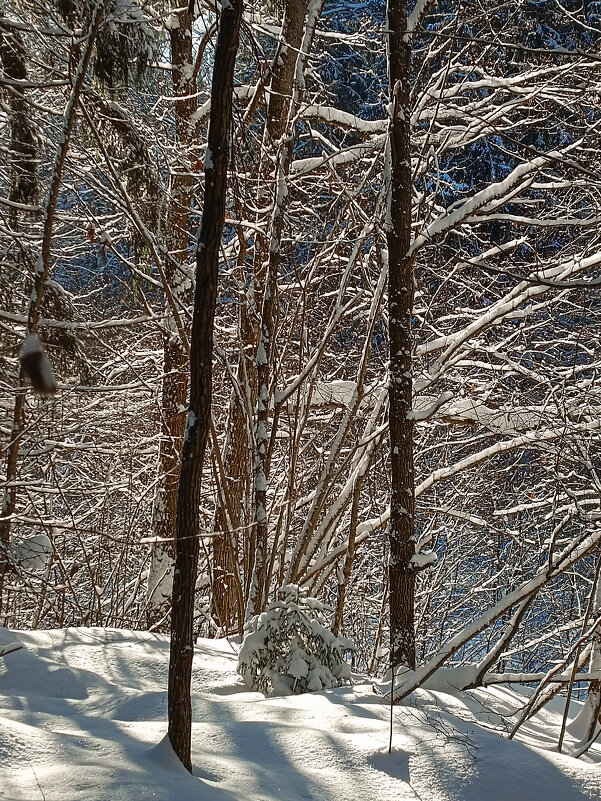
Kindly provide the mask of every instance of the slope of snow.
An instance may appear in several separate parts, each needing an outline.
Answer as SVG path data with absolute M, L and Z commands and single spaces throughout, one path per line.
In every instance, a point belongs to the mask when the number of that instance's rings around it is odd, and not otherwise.
M 16 642 L 23 647 L 0 656 L 0 798 L 9 801 L 80 801 L 147 801 L 306 801 L 400 801 L 420 799 L 431 801 L 579 801 L 601 797 L 601 747 L 596 746 L 581 760 L 553 752 L 563 704 L 545 710 L 521 730 L 519 742 L 503 738 L 510 717 L 525 701 L 525 696 L 505 687 L 462 693 L 420 689 L 394 710 L 393 752 L 388 754 L 389 709 L 370 683 L 308 695 L 270 698 L 248 691 L 236 673 L 236 646 L 226 641 L 199 641 L 195 654 L 193 684 L 193 743 L 194 777 L 179 765 L 166 739 L 168 637 L 146 633 L 93 628 L 30 632 L 0 630 L 0 653 Z M 574 742 L 567 736 L 566 751 Z

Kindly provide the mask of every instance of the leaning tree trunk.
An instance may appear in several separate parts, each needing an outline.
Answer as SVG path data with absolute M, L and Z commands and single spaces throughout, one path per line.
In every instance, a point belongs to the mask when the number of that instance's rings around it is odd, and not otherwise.
M 412 343 L 411 320 L 414 296 L 411 246 L 411 202 L 412 198 L 410 132 L 410 87 L 411 46 L 407 32 L 407 15 L 406 0 L 388 0 L 388 57 L 390 110 L 387 181 L 388 200 L 385 226 L 389 258 L 389 296 L 388 300 L 390 356 L 389 417 L 391 488 L 389 535 L 390 556 L 389 561 L 390 666 L 415 667 L 414 603 L 416 568 L 413 559 L 415 551 L 414 526 L 415 506 L 413 440 L 413 424 L 410 414 L 412 402 Z
M 579 755 L 589 748 L 601 726 L 601 681 L 597 678 L 589 682 L 587 698 L 577 715 L 568 728 L 571 733 L 580 740 Z M 591 639 L 590 657 L 588 661 L 589 674 L 596 675 L 601 674 L 601 626 L 597 626 L 594 630 Z M 594 593 L 590 603 L 592 620 L 597 620 L 601 615 L 601 580 L 599 576 L 600 567 L 598 562 L 596 581 L 592 591 Z
M 213 324 L 216 301 L 219 257 L 224 221 L 230 126 L 232 115 L 233 78 L 243 6 L 242 0 L 232 0 L 222 8 L 215 54 L 211 94 L 211 110 L 205 171 L 204 205 L 197 252 L 194 308 L 190 348 L 190 400 L 183 446 L 177 509 L 176 557 L 173 585 L 168 701 L 168 735 L 174 751 L 187 769 L 191 772 L 191 675 L 194 644 L 194 600 L 200 537 L 199 502 L 203 462 L 210 425 L 212 382 Z
M 174 316 L 174 310 L 168 302 L 163 340 L 163 370 L 161 404 L 161 435 L 159 451 L 159 473 L 153 508 L 153 544 L 147 589 L 147 624 L 155 628 L 168 628 L 167 620 L 171 602 L 181 446 L 185 424 L 185 412 L 188 384 L 188 343 L 183 341 Z M 192 31 L 193 16 L 184 8 L 177 12 L 178 24 L 170 29 L 175 136 L 178 154 L 183 148 L 185 152 L 173 169 L 170 188 L 171 204 L 166 224 L 168 257 L 164 267 L 165 278 L 177 307 L 182 309 L 188 306 L 192 295 L 192 283 L 185 271 L 189 241 L 189 217 L 194 185 L 194 177 L 190 161 L 190 151 L 195 139 L 196 130 L 192 116 L 197 107 L 196 81 L 188 66 L 194 62 Z
M 273 77 L 271 82 L 264 145 L 265 158 L 262 167 L 262 176 L 273 196 L 267 236 L 256 237 L 256 258 L 263 287 L 258 347 L 256 357 L 257 381 L 256 418 L 256 456 L 254 468 L 254 500 L 255 522 L 251 554 L 252 570 L 246 609 L 246 618 L 261 612 L 267 604 L 270 580 L 268 500 L 271 455 L 277 426 L 278 408 L 270 409 L 274 380 L 273 369 L 275 361 L 279 312 L 278 281 L 281 253 L 281 241 L 289 202 L 288 179 L 293 156 L 295 135 L 294 118 L 299 108 L 305 64 L 322 4 L 318 2 L 311 7 L 307 0 L 290 0 L 286 3 L 282 33 L 282 41 L 275 58 Z

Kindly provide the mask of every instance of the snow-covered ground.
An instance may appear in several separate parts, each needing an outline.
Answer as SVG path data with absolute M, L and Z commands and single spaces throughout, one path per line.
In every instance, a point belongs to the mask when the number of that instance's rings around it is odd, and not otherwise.
M 195 653 L 193 684 L 193 743 L 194 777 L 179 765 L 166 740 L 168 638 L 162 635 L 95 628 L 29 632 L 0 631 L 0 652 L 13 642 L 23 647 L 0 657 L 0 798 L 9 801 L 144 801 L 149 798 L 170 801 L 402 801 L 409 798 L 424 801 L 575 801 L 601 797 L 601 747 L 596 745 L 580 761 L 554 750 L 564 702 L 560 698 L 523 728 L 514 742 L 503 737 L 509 718 L 524 702 L 526 697 L 502 686 L 483 691 L 446 693 L 420 689 L 394 711 L 393 752 L 388 754 L 389 710 L 370 682 L 309 695 L 268 698 L 247 690 L 236 672 L 236 647 L 226 641 L 200 641 Z M 574 746 L 568 735 L 565 750 Z

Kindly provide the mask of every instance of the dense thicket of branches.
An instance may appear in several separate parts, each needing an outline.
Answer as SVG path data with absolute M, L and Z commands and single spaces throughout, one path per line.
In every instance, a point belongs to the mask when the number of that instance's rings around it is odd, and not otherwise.
M 600 279 L 598 146 L 599 42 L 595 3 L 565 5 L 431 2 L 366 4 L 289 0 L 274 6 L 257 2 L 246 7 L 236 65 L 225 226 L 219 249 L 212 418 L 198 507 L 201 534 L 194 627 L 200 634 L 234 633 L 286 583 L 297 583 L 335 607 L 334 629 L 356 638 L 358 664 L 371 670 L 416 661 L 415 682 L 447 660 L 473 663 L 475 682 L 501 671 L 528 674 L 598 658 L 596 580 L 599 549 L 599 283 Z M 96 3 L 19 2 L 0 16 L 0 385 L 1 487 L 0 623 L 12 626 L 111 625 L 168 629 L 181 443 L 186 413 L 195 238 L 201 214 L 203 179 L 215 166 L 207 141 L 211 115 L 210 84 L 220 19 L 210 4 L 197 3 L 192 12 L 166 3 L 109 2 L 94 47 L 88 35 Z M 19 378 L 19 354 L 32 304 L 39 304 L 38 328 L 60 389 L 55 396 L 35 397 Z M 64 152 L 51 238 L 44 234 L 57 156 Z M 44 534 L 50 559 L 26 559 L 28 539 Z M 395 625 L 412 639 L 388 649 L 390 594 Z M 40 294 L 38 256 L 48 239 L 50 272 Z M 73 92 L 88 42 L 93 54 L 80 91 Z M 70 138 L 63 135 L 69 113 L 75 121 Z

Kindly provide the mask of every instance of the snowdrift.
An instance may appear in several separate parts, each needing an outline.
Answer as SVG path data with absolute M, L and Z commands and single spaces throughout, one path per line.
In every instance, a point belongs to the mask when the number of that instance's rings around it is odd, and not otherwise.
M 0 798 L 9 801 L 147 801 L 307 801 L 416 801 L 581 801 L 601 797 L 601 747 L 596 744 L 582 760 L 554 752 L 564 699 L 547 708 L 521 729 L 518 741 L 504 738 L 513 716 L 526 700 L 525 691 L 503 686 L 466 692 L 420 689 L 393 710 L 393 751 L 388 753 L 390 710 L 371 682 L 305 695 L 266 698 L 248 690 L 236 672 L 236 646 L 226 640 L 200 640 L 195 651 L 193 682 L 193 777 L 181 767 L 166 740 L 168 637 L 146 633 L 93 628 L 29 632 L 0 631 L 0 725 Z M 566 750 L 574 743 L 567 737 Z

